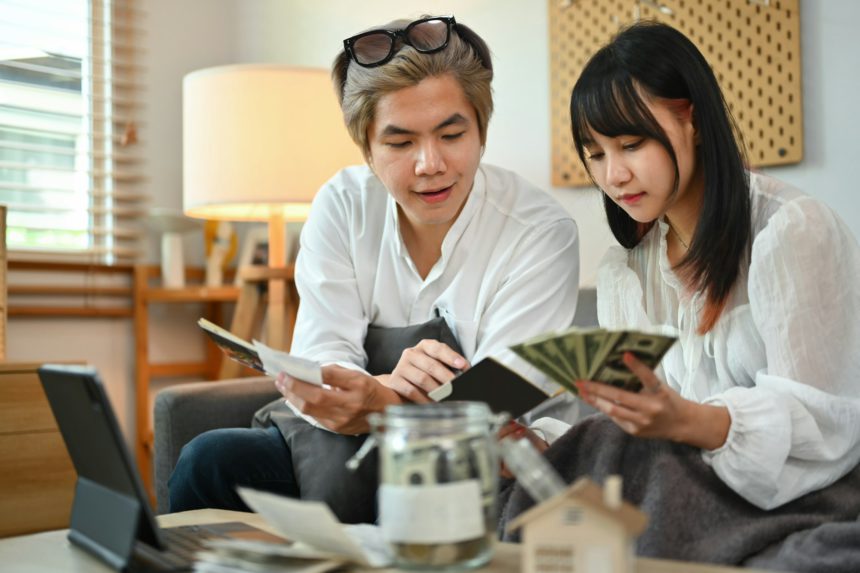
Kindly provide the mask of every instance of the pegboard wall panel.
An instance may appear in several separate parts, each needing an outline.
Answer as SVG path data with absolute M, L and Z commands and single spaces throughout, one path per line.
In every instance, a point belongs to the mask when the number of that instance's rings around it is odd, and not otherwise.
M 746 143 L 749 161 L 753 167 L 797 163 L 803 158 L 800 45 L 799 0 L 549 0 L 552 161 L 553 185 L 561 187 L 591 185 L 574 149 L 570 132 L 569 103 L 571 91 L 589 57 L 610 40 L 620 28 L 639 19 L 653 19 L 676 27 L 693 41 L 711 64 Z

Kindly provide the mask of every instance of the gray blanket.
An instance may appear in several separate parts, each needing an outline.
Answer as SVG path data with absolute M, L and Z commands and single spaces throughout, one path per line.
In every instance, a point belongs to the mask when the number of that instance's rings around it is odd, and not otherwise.
M 660 440 L 637 439 L 626 434 L 604 415 L 593 415 L 576 425 L 546 452 L 546 456 L 569 484 L 584 475 L 601 484 L 609 473 L 623 476 L 623 497 L 649 515 L 649 525 L 636 544 L 637 554 L 641 556 L 747 566 L 786 571 L 833 572 L 860 572 L 860 472 L 858 468 L 827 488 L 809 494 L 773 510 L 765 511 L 749 503 L 724 484 L 702 460 L 698 449 Z M 511 519 L 535 503 L 516 482 L 502 490 L 500 533 Z M 501 533 L 507 541 L 518 541 L 520 533 Z

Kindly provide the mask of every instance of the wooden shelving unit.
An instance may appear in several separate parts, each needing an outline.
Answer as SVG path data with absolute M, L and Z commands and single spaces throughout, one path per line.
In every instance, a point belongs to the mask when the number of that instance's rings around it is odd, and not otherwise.
M 222 356 L 220 350 L 207 340 L 207 350 L 203 361 L 153 363 L 150 358 L 149 347 L 149 311 L 153 305 L 166 304 L 202 304 L 201 315 L 218 324 L 223 324 L 222 304 L 236 302 L 239 297 L 240 289 L 234 286 L 208 287 L 198 283 L 203 279 L 203 269 L 188 269 L 185 276 L 192 285 L 181 288 L 166 288 L 159 286 L 160 268 L 152 265 L 138 265 L 134 267 L 133 312 L 135 331 L 135 379 L 136 419 L 135 450 L 136 460 L 145 486 L 152 496 L 153 490 L 152 476 L 153 433 L 150 406 L 150 383 L 156 377 L 198 377 L 209 380 L 217 380 Z

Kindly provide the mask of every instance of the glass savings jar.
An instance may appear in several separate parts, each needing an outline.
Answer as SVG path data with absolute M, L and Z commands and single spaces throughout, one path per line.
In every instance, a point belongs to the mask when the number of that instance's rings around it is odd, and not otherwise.
M 379 520 L 383 535 L 393 548 L 395 565 L 400 568 L 450 570 L 470 568 L 485 564 L 492 555 L 497 517 L 498 460 L 495 436 L 503 418 L 494 416 L 485 404 L 476 402 L 452 402 L 441 404 L 388 406 L 383 414 L 372 414 L 369 420 L 380 450 Z

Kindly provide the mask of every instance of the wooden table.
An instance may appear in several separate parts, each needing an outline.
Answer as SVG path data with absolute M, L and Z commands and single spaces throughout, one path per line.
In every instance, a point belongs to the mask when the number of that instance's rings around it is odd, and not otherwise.
M 5 573 L 42 573 L 53 572 L 110 573 L 111 569 L 94 558 L 68 542 L 66 529 L 5 539 L 0 539 L 0 563 Z M 242 521 L 263 529 L 271 530 L 258 515 L 220 510 L 200 510 L 159 516 L 159 523 L 164 527 L 230 521 Z M 640 558 L 637 562 L 636 571 L 640 573 L 757 573 L 751 569 L 743 569 L 656 559 Z M 502 543 L 496 545 L 495 557 L 490 564 L 478 570 L 487 573 L 514 573 L 520 571 L 519 545 Z M 377 573 L 394 572 L 395 569 L 373 570 Z

